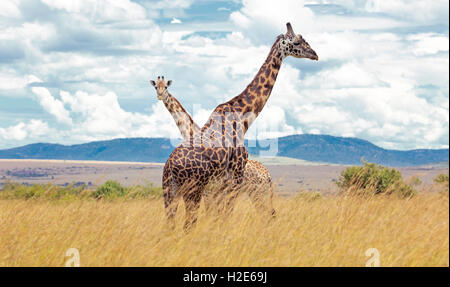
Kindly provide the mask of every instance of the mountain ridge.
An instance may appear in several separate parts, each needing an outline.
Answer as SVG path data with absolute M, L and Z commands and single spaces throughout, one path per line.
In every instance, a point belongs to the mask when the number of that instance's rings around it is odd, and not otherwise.
M 284 156 L 314 162 L 357 165 L 361 163 L 361 159 L 379 164 L 391 166 L 416 166 L 446 162 L 448 163 L 449 149 L 430 149 L 396 150 L 384 149 L 366 140 L 352 137 L 339 137 L 327 135 L 300 134 L 259 141 L 249 140 L 244 141 L 250 155 L 263 155 L 275 148 L 271 153 L 272 156 Z M 80 144 L 66 145 L 51 143 L 36 143 L 14 148 L 0 150 L 0 159 L 51 159 L 116 161 L 165 162 L 175 147 L 168 138 L 120 138 L 109 140 L 96 141 Z M 272 143 L 267 147 L 266 145 Z

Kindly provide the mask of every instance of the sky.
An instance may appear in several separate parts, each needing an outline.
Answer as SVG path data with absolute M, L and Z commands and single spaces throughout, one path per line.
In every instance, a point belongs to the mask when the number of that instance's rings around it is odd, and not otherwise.
M 153 1 L 107 0 L 103 1 L 87 0 L 1 0 L 0 5 L 0 149 L 40 142 L 72 144 L 126 137 L 164 137 L 177 138 L 181 136 L 171 116 L 148 81 L 163 75 L 174 82 L 168 89 L 194 117 L 201 127 L 216 106 L 239 94 L 251 81 L 264 61 L 276 37 L 286 31 L 286 22 L 291 22 L 295 32 L 303 36 L 319 56 L 319 62 L 289 57 L 284 60 L 272 93 L 262 112 L 245 137 L 262 139 L 295 134 L 323 134 L 364 139 L 386 149 L 449 148 L 449 4 L 447 0 L 425 1 L 340 0 L 332 1 L 310 0 L 284 0 L 272 1 L 250 0 L 161 0 Z

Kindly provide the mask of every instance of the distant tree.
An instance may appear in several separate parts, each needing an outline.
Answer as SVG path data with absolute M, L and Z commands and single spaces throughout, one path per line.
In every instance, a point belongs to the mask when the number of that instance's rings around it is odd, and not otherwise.
M 103 184 L 96 189 L 92 194 L 93 197 L 98 199 L 103 198 L 111 198 L 123 196 L 125 194 L 126 190 L 119 182 L 112 180 L 108 180 Z
M 340 177 L 336 183 L 341 190 L 354 194 L 370 194 L 374 195 L 381 194 L 397 194 L 403 197 L 408 197 L 414 195 L 415 191 L 412 186 L 405 183 L 400 172 L 396 169 L 384 167 L 373 163 L 369 163 L 363 160 L 362 159 L 363 166 L 355 166 L 349 167 L 342 171 Z

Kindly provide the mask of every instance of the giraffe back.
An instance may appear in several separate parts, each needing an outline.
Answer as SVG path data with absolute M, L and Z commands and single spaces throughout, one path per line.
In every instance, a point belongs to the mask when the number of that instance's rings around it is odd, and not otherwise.
M 244 180 L 246 183 L 253 184 L 269 184 L 273 181 L 272 180 L 271 176 L 268 170 L 261 162 L 254 160 L 249 159 L 245 167 L 244 172 Z

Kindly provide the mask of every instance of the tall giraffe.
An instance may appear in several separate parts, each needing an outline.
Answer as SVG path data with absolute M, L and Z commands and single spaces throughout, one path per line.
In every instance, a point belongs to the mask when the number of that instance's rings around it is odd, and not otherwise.
M 225 186 L 229 187 L 224 192 L 231 195 L 225 197 L 225 207 L 229 207 L 236 196 L 236 191 L 241 187 L 244 176 L 244 169 L 248 159 L 248 154 L 244 144 L 244 135 L 250 126 L 262 110 L 270 95 L 284 58 L 291 56 L 298 58 L 308 58 L 312 60 L 318 60 L 318 56 L 301 35 L 296 35 L 289 22 L 287 25 L 287 33 L 279 35 L 276 39 L 270 51 L 268 56 L 255 77 L 243 92 L 231 100 L 216 107 L 206 124 L 202 127 L 200 135 L 194 135 L 193 145 L 187 144 L 182 144 L 175 148 L 166 162 L 163 172 L 163 190 L 167 215 L 170 221 L 176 212 L 175 201 L 178 196 L 182 196 L 185 202 L 186 210 L 185 231 L 194 225 L 197 219 L 197 212 L 205 187 L 211 179 L 220 178 L 225 178 L 227 182 Z
M 275 215 L 275 211 L 273 207 L 272 201 L 274 193 L 271 175 L 265 166 L 258 161 L 249 159 L 245 167 L 244 174 L 244 182 L 248 184 L 246 189 L 256 208 L 262 211 Z M 168 88 L 171 85 L 172 81 L 170 80 L 166 82 L 163 76 L 158 76 L 157 81 L 150 80 L 151 85 L 155 87 L 157 94 L 157 98 L 162 101 L 172 116 L 180 131 L 184 141 L 188 142 L 193 138 L 194 134 L 199 134 L 201 130 L 199 126 L 194 122 L 192 118 L 179 101 L 174 96 L 169 93 Z M 206 208 L 208 210 L 212 209 L 215 197 L 211 190 L 215 188 L 207 187 L 204 196 Z M 268 200 L 263 199 L 266 192 L 267 194 Z

